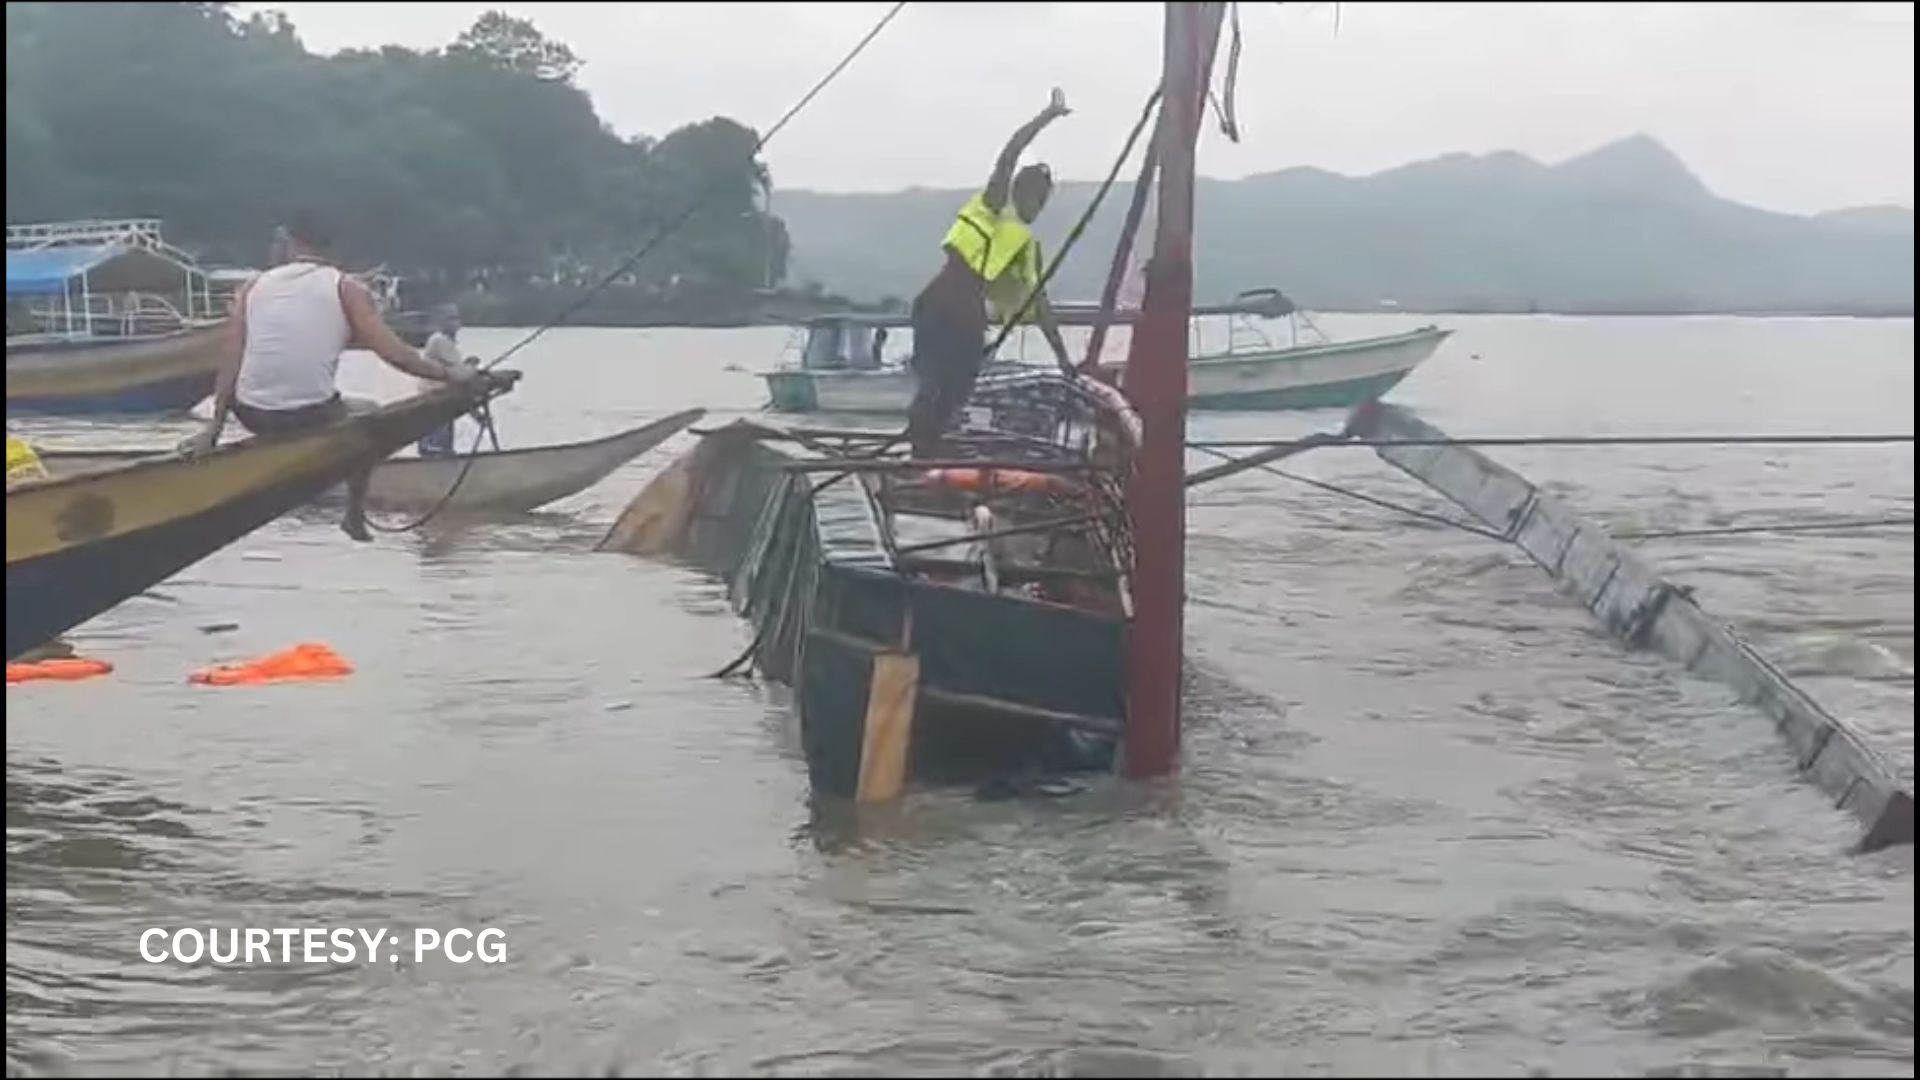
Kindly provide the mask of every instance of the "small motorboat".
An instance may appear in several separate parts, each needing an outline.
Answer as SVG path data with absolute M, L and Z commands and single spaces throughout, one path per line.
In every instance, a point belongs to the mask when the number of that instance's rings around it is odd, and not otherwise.
M 1194 316 L 1220 315 L 1229 318 L 1226 351 L 1194 355 L 1188 365 L 1189 407 L 1195 409 L 1267 411 L 1347 407 L 1382 396 L 1427 361 L 1452 331 L 1429 325 L 1399 333 L 1340 341 L 1329 339 L 1308 316 L 1275 290 L 1252 290 L 1226 305 L 1197 308 Z M 898 316 L 830 315 L 811 321 L 797 361 L 764 374 L 773 411 L 796 413 L 822 412 L 861 415 L 905 415 L 915 393 L 915 378 L 898 357 L 884 358 L 887 329 L 907 324 Z M 1055 309 L 1063 327 L 1093 322 L 1085 305 L 1062 305 Z M 1275 342 L 1254 318 L 1285 318 L 1286 339 Z M 988 370 L 1022 369 L 1021 361 L 999 358 Z M 1121 311 L 1115 321 L 1132 322 L 1132 312 Z

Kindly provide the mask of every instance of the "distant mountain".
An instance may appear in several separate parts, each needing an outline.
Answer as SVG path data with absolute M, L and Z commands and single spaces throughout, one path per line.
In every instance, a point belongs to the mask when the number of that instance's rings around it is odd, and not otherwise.
M 1550 166 L 1514 152 L 1448 155 L 1356 178 L 1304 166 L 1230 181 L 1202 180 L 1197 188 L 1196 287 L 1200 299 L 1221 300 L 1244 288 L 1276 286 L 1307 307 L 1370 310 L 1388 301 L 1408 310 L 1444 311 L 1912 313 L 1913 299 L 1913 214 L 1909 208 L 1870 207 L 1806 217 L 1765 211 L 1718 198 L 1667 147 L 1642 134 Z M 780 191 L 774 202 L 792 237 L 794 275 L 857 298 L 910 297 L 938 265 L 937 241 L 968 191 L 915 189 L 883 195 Z M 1072 300 L 1097 296 L 1131 186 L 1117 185 L 1056 282 L 1055 295 Z M 1087 205 L 1097 185 L 1063 182 L 1039 229 L 1051 251 Z
M 1911 234 L 1914 230 L 1914 211 L 1910 208 L 1886 205 L 1840 209 L 1817 215 L 1817 220 L 1858 230 Z

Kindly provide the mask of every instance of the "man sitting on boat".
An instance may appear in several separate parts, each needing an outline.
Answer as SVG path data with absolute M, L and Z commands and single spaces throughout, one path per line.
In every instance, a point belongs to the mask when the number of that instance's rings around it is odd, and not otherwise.
M 251 434 L 270 437 L 323 427 L 372 408 L 374 403 L 344 400 L 334 384 L 341 352 L 353 347 L 368 349 L 399 370 L 434 382 L 462 382 L 483 376 L 477 368 L 432 362 L 400 340 L 388 326 L 368 288 L 330 263 L 327 254 L 332 246 L 332 232 L 311 217 L 299 216 L 286 227 L 288 261 L 261 274 L 238 291 L 229 323 L 229 350 L 216 378 L 213 415 L 205 429 L 182 444 L 184 454 L 209 452 L 217 443 L 230 411 Z M 355 540 L 371 541 L 364 511 L 370 467 L 348 480 L 349 505 L 341 528 Z
M 1053 187 L 1048 167 L 1036 163 L 1014 172 L 1021 154 L 1045 126 L 1070 112 L 1057 89 L 1047 108 L 1016 131 L 1001 152 L 985 189 L 965 204 L 942 243 L 945 259 L 939 272 L 914 300 L 912 311 L 913 352 L 910 364 L 916 379 L 916 395 L 910 407 L 907 433 L 916 457 L 936 457 L 941 437 L 970 394 L 985 358 L 989 304 L 1002 324 L 1018 316 L 1024 306 L 1041 328 L 1064 370 L 1072 367 L 1050 305 L 1039 291 L 1042 261 L 1039 243 L 1029 227 L 1044 207 Z
M 462 357 L 457 341 L 457 336 L 461 327 L 459 311 L 455 304 L 444 304 L 435 310 L 435 329 L 426 342 L 422 352 L 428 360 L 449 366 L 458 365 L 478 366 L 478 359 Z M 422 437 L 416 445 L 420 457 L 445 457 L 454 455 L 456 420 L 450 419 L 444 426 Z M 421 380 L 420 388 L 422 392 L 430 391 L 438 380 Z

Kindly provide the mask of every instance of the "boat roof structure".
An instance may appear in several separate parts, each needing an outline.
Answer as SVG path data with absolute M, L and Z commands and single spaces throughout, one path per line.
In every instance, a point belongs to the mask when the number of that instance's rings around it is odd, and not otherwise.
M 77 283 L 90 292 L 107 293 L 126 291 L 163 293 L 205 282 L 203 272 L 192 257 L 162 240 L 159 222 L 150 218 L 15 225 L 7 226 L 7 296 L 12 297 L 60 296 Z

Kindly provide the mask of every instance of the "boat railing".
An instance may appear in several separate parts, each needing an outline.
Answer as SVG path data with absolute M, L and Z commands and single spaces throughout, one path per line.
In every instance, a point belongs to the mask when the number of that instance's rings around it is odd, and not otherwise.
M 1236 313 L 1228 316 L 1226 354 L 1230 356 L 1242 351 L 1244 337 L 1253 340 L 1252 350 L 1271 350 L 1278 347 L 1259 320 L 1264 317 L 1246 313 Z M 1331 340 L 1308 314 L 1297 309 L 1286 313 L 1284 324 L 1287 332 L 1286 349 L 1329 344 Z M 1202 345 L 1198 320 L 1194 320 L 1192 348 L 1195 355 L 1203 355 L 1206 351 Z
M 197 260 L 189 253 L 163 239 L 160 219 L 102 220 L 7 225 L 7 245 L 9 250 L 31 250 L 52 248 L 105 246 L 145 250 L 156 253 L 194 272 L 199 273 Z
M 89 219 L 66 222 L 10 224 L 6 227 L 7 246 L 11 250 L 74 246 L 118 246 L 137 247 L 152 250 L 173 250 L 161 237 L 161 221 L 157 219 Z
M 184 314 L 167 298 L 154 294 L 134 292 L 118 294 L 92 294 L 76 305 L 64 300 L 25 304 L 25 311 L 33 337 L 50 340 L 96 337 L 130 337 L 168 333 L 180 330 L 199 320 Z

